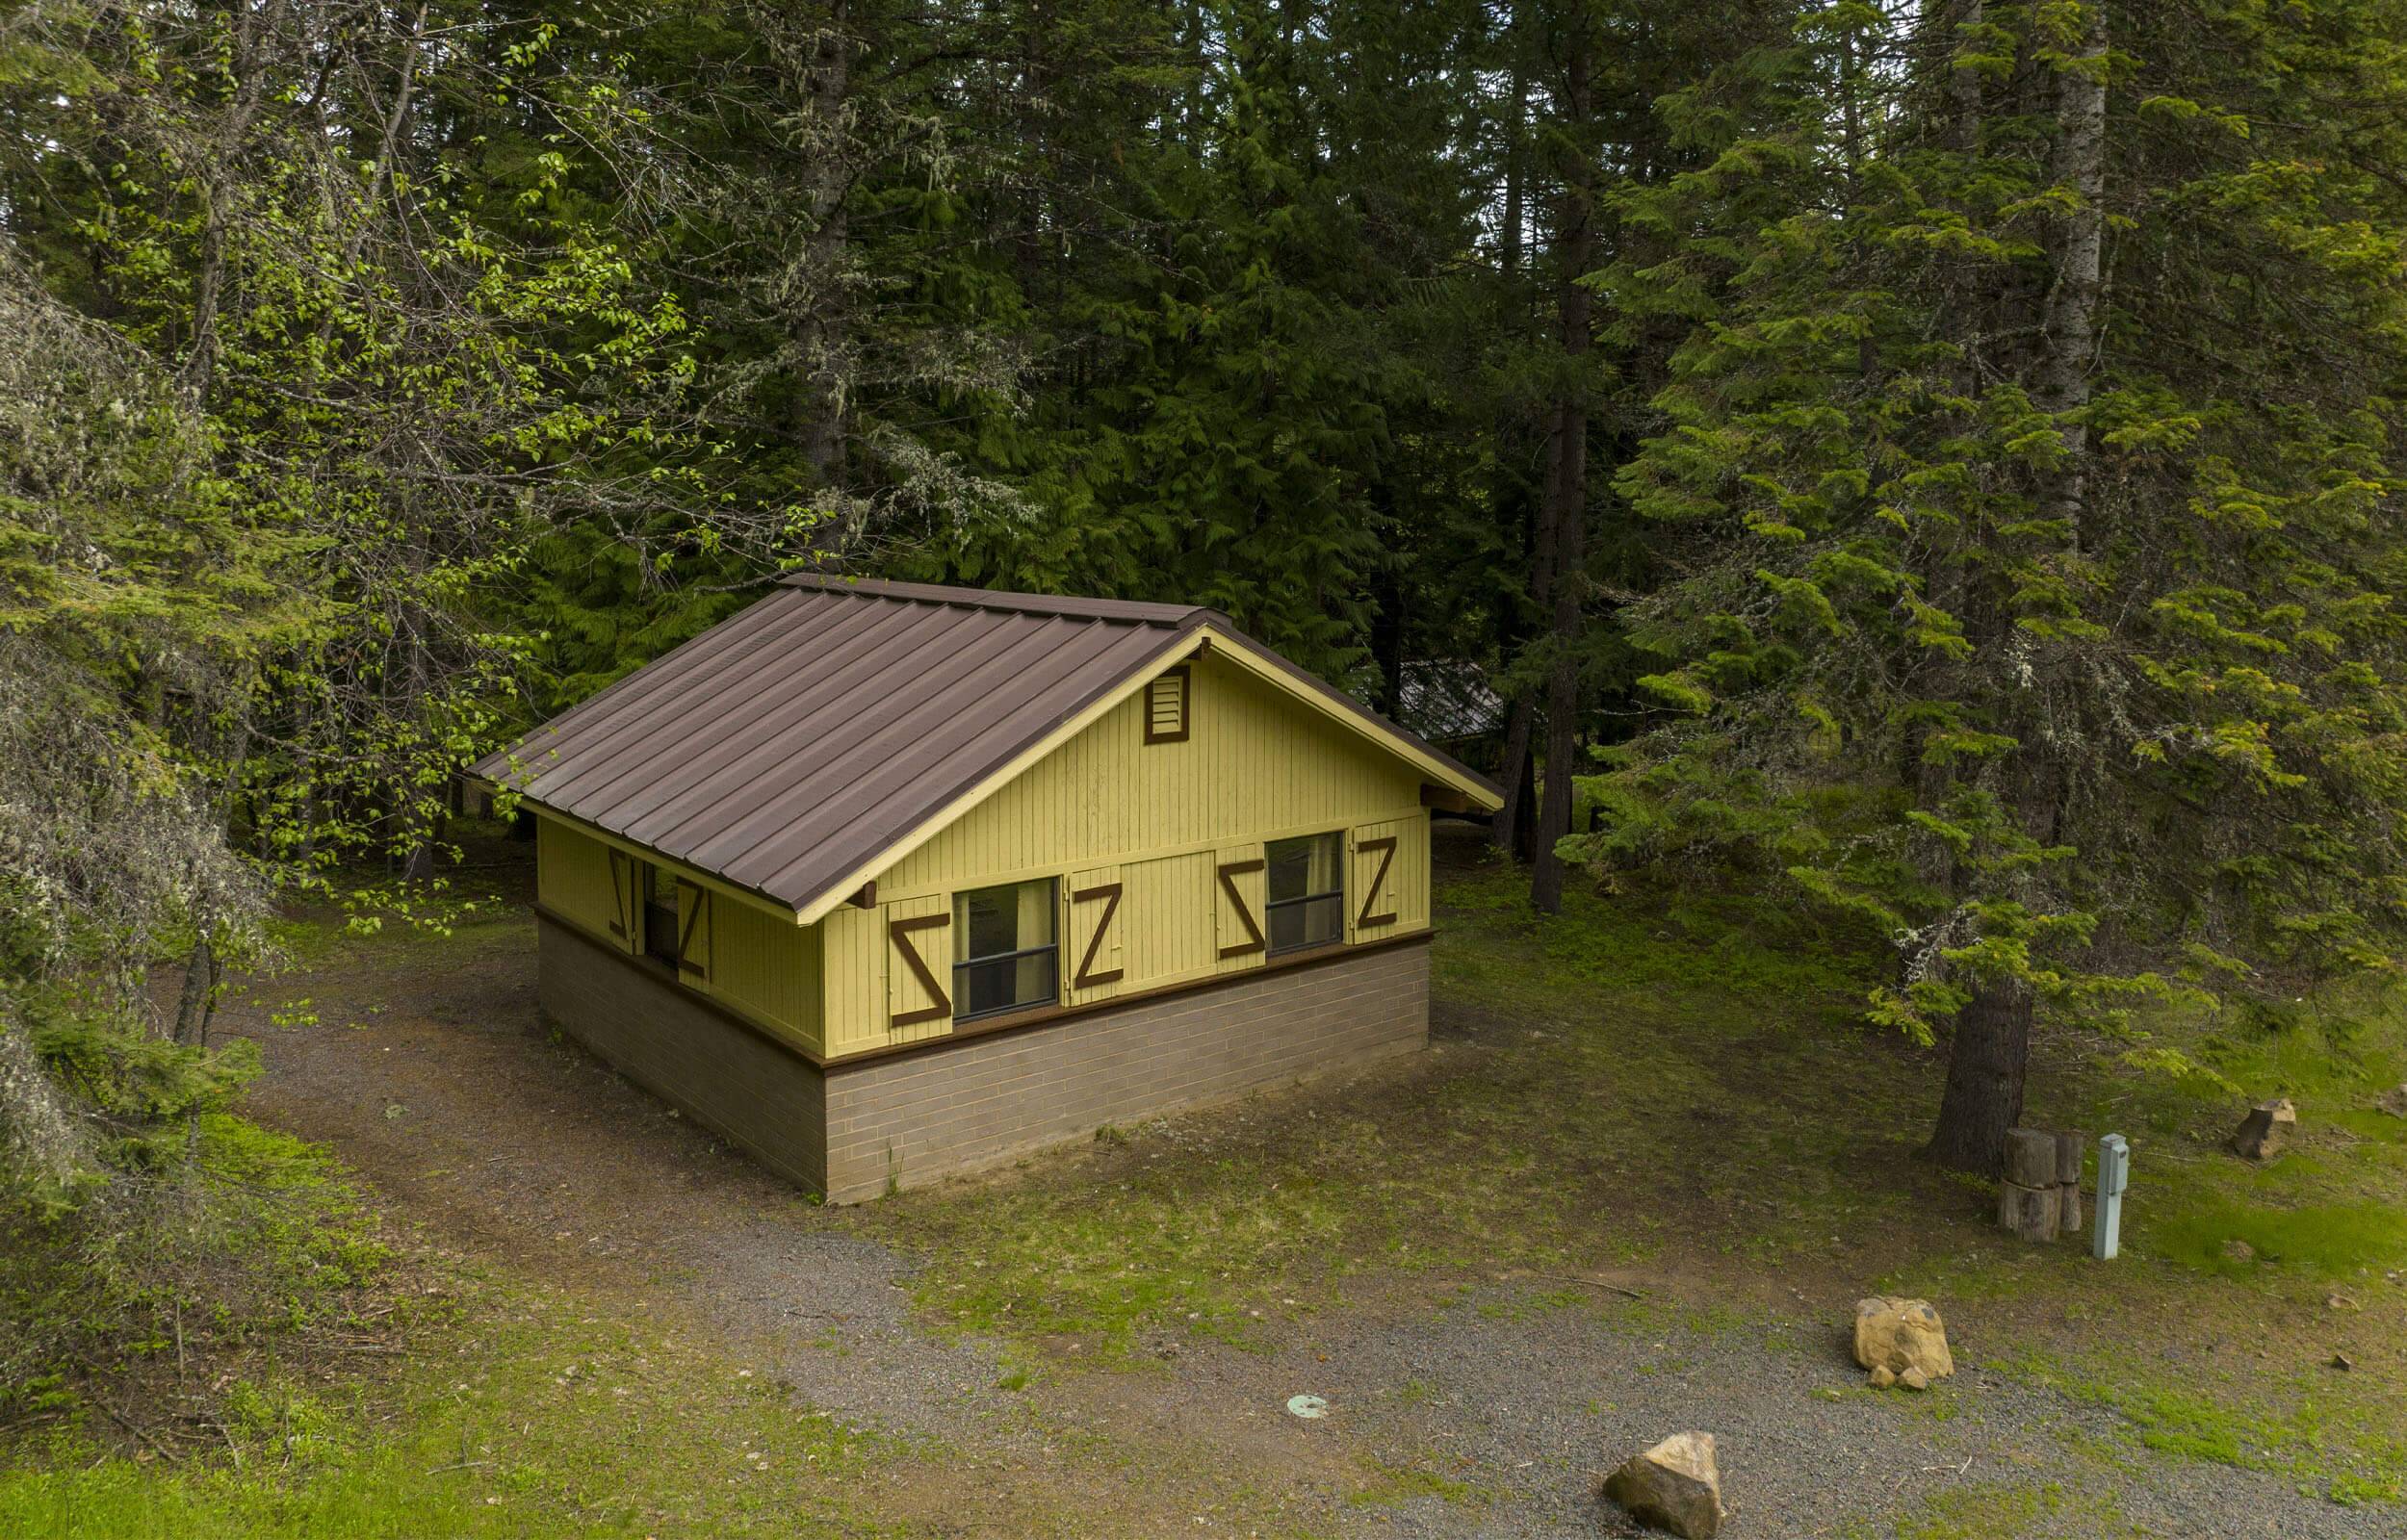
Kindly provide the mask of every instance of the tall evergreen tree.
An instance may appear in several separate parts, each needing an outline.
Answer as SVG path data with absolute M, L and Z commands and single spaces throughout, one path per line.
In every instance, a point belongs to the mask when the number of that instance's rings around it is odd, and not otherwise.
M 2393 606 L 2401 554 L 2380 513 L 2401 487 L 2390 392 L 2400 373 L 2400 189 L 2378 169 L 2399 132 L 2395 96 L 2364 64 L 2399 47 L 2400 18 L 2370 6 L 2291 15 L 1966 0 L 1905 18 L 1858 3 L 1816 12 L 1776 64 L 1795 107 L 1784 121 L 1729 133 L 1720 159 L 1660 214 L 1704 231 L 1656 286 L 1669 302 L 1701 283 L 1720 296 L 1659 401 L 1671 422 L 1621 478 L 1636 505 L 1663 525 L 1692 575 L 1630 617 L 1665 664 L 1647 685 L 1673 719 L 1617 783 L 1618 818 L 1599 853 L 1618 859 L 1711 839 L 1766 853 L 1805 894 L 1870 918 L 1900 937 L 1901 979 L 1870 1003 L 1875 1018 L 1953 1045 L 1932 1153 L 1950 1166 L 1990 1170 L 2019 1112 L 2035 1008 L 2116 1027 L 2146 998 L 2219 998 L 2278 1012 L 2301 980 L 2339 967 L 2394 968 L 2399 953 L 2400 625 Z

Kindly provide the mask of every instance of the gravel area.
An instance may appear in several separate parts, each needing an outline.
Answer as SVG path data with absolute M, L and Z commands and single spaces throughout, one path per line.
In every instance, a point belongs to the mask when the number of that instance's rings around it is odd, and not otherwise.
M 1277 1425 L 1300 1448 L 1320 1439 L 1357 1442 L 1380 1464 L 1462 1481 L 1469 1492 L 1349 1506 L 1343 1527 L 1352 1534 L 1540 1540 L 1616 1532 L 1594 1491 L 1611 1464 L 1670 1433 L 1691 1427 L 1715 1433 L 1732 1536 L 1879 1535 L 1930 1502 L 2031 1508 L 2025 1533 L 2146 1535 L 2174 1540 L 2371 1540 L 2402 1534 L 2400 1511 L 2344 1507 L 2306 1496 L 2281 1476 L 2147 1453 L 2115 1412 L 1967 1368 L 1928 1395 L 1865 1389 L 1840 1332 L 1825 1323 L 1761 1322 L 1736 1328 L 1666 1322 L 1660 1310 L 1553 1306 L 1525 1286 L 1475 1292 L 1443 1308 L 1333 1319 L 1269 1356 L 1219 1351 L 1181 1362 L 1178 1395 L 1210 1397 Z M 1284 1397 L 1299 1392 L 1325 1398 L 1329 1415 L 1311 1424 L 1285 1415 Z M 1851 1301 L 1832 1301 L 1831 1320 L 1851 1320 Z
M 1052 1358 L 1030 1390 L 1000 1389 L 1014 1359 L 996 1344 L 930 1333 L 910 1311 L 911 1259 L 858 1236 L 539 1025 L 525 950 L 491 944 L 437 971 L 402 960 L 324 970 L 309 982 L 322 1021 L 278 1027 L 268 1013 L 298 989 L 232 1004 L 222 1030 L 258 1040 L 267 1069 L 250 1101 L 259 1116 L 333 1144 L 400 1218 L 473 1257 L 691 1322 L 722 1337 L 731 1355 L 782 1376 L 808 1404 L 922 1442 L 950 1481 L 1014 1489 L 1008 1506 L 1070 1534 L 1224 1533 L 1262 1523 L 1345 1535 L 1563 1537 L 1616 1533 L 1593 1490 L 1611 1461 L 1683 1427 L 1717 1434 L 1734 1537 L 1878 1535 L 1938 1504 L 2015 1518 L 1991 1533 L 2330 1540 L 2407 1534 L 2400 1512 L 2331 1505 L 2281 1477 L 2151 1453 L 2113 1412 L 1971 1369 L 1927 1397 L 1863 1390 L 1839 1335 L 1852 1299 L 1799 1299 L 1815 1320 L 1693 1325 L 1660 1278 L 1637 1303 L 1606 1291 L 1566 1305 L 1561 1282 L 1521 1280 L 1447 1296 L 1428 1279 L 1369 1285 L 1369 1298 L 1273 1329 L 1264 1350 L 1198 1344 L 1145 1372 L 1085 1371 Z M 1299 1392 L 1326 1398 L 1328 1416 L 1305 1422 L 1284 1409 Z M 945 1533 L 1013 1533 L 965 1516 Z

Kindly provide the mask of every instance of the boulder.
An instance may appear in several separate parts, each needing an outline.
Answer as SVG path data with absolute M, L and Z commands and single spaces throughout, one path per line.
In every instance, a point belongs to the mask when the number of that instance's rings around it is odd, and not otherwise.
M 2403 1084 L 2380 1095 L 2374 1103 L 2375 1110 L 2394 1116 L 2407 1118 L 2407 1084 Z
M 2252 1161 L 2265 1161 L 2277 1155 L 2285 1148 L 2298 1122 L 2294 1107 L 2288 1098 L 2278 1098 L 2256 1104 L 2231 1139 L 2229 1146 L 2235 1153 Z
M 1910 1367 L 1898 1376 L 1898 1383 L 1912 1391 L 1928 1391 L 1930 1386 L 1930 1379 L 1920 1367 Z
M 1872 1387 L 1877 1389 L 1889 1388 L 1897 1383 L 1899 1376 L 1884 1364 L 1876 1366 L 1870 1372 L 1869 1382 Z
M 1709 1540 L 1718 1534 L 1723 1518 L 1714 1436 L 1705 1432 L 1679 1432 L 1625 1461 L 1604 1482 L 1603 1495 L 1638 1522 L 1690 1540 Z
M 1857 1363 L 1868 1370 L 1884 1369 L 1902 1377 L 1910 1370 L 1920 1370 L 1927 1381 L 1946 1377 L 1954 1372 L 1941 1316 L 1928 1300 L 1891 1296 L 1861 1298 L 1856 1307 L 1853 1350 Z

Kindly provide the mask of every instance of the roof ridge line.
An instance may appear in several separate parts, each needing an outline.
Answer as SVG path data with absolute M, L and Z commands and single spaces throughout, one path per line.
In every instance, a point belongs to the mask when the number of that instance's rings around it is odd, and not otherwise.
M 933 603 L 953 607 L 1059 616 L 1072 619 L 1116 621 L 1126 624 L 1179 628 L 1225 616 L 1207 605 L 1141 601 L 1103 600 L 1080 596 L 1059 596 L 813 573 L 791 573 L 779 578 L 777 586 Z

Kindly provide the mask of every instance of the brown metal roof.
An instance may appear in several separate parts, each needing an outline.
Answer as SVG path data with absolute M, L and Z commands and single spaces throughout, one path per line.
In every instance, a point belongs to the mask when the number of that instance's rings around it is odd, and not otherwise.
M 476 764 L 474 774 L 517 787 L 531 801 L 801 911 L 1194 632 L 1241 646 L 1488 790 L 1488 783 L 1239 633 L 1226 618 L 1206 608 L 796 576 L 761 601 L 557 717 L 521 742 Z

